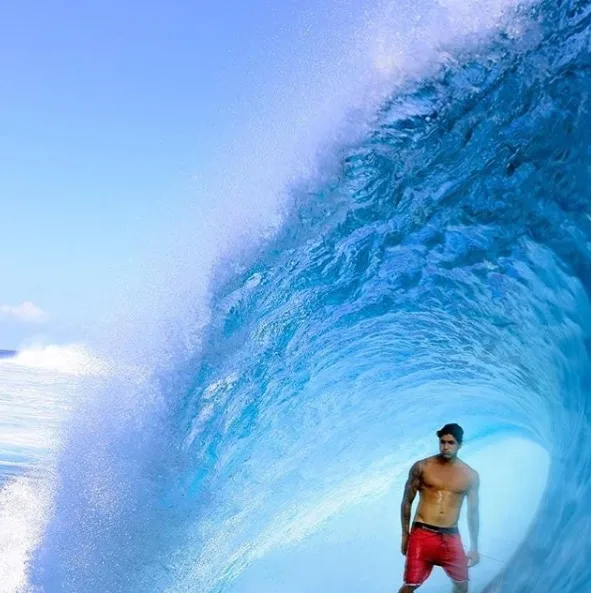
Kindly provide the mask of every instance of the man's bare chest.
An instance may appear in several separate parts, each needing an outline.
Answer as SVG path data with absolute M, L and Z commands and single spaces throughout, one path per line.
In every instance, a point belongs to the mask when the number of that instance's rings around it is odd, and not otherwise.
M 421 477 L 421 490 L 442 491 L 446 491 L 460 495 L 466 493 L 470 486 L 470 476 L 460 470 L 454 470 L 429 468 L 424 471 Z

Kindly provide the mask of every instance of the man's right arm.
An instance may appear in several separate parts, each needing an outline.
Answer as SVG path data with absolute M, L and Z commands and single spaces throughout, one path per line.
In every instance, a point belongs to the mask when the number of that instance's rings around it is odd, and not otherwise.
M 422 470 L 422 461 L 418 461 L 411 467 L 407 481 L 405 485 L 401 508 L 402 540 L 402 553 L 406 554 L 406 543 L 410 528 L 412 504 L 416 496 L 417 491 L 419 490 Z

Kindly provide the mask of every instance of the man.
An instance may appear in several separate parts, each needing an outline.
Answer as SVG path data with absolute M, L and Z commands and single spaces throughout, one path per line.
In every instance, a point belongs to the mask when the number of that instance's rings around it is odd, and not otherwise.
M 478 500 L 479 477 L 476 471 L 457 458 L 457 454 L 462 445 L 464 431 L 457 423 L 447 424 L 437 432 L 440 454 L 416 462 L 411 468 L 405 487 L 401 508 L 402 534 L 401 550 L 406 559 L 403 586 L 398 593 L 411 593 L 426 581 L 435 565 L 441 566 L 452 581 L 454 593 L 466 593 L 468 589 L 468 567 L 479 563 L 478 542 L 479 521 Z M 471 544 L 469 554 L 465 555 L 457 525 L 464 497 L 468 500 L 468 522 Z M 418 491 L 420 495 L 419 504 L 410 530 L 411 507 Z

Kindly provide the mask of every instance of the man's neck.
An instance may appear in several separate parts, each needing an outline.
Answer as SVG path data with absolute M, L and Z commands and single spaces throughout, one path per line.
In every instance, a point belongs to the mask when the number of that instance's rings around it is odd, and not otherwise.
M 446 458 L 439 454 L 438 456 L 437 454 L 438 461 L 443 464 L 450 465 L 451 465 L 455 464 L 458 460 L 457 456 L 450 458 Z

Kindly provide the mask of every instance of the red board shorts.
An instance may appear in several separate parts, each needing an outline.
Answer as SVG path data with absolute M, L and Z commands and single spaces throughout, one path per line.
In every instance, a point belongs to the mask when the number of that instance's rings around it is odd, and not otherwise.
M 441 566 L 449 577 L 456 582 L 464 582 L 468 580 L 468 560 L 464 551 L 460 535 L 457 528 L 442 528 L 415 522 L 409 536 L 406 557 L 406 562 L 404 574 L 404 584 L 412 586 L 419 586 L 428 578 L 434 566 Z

